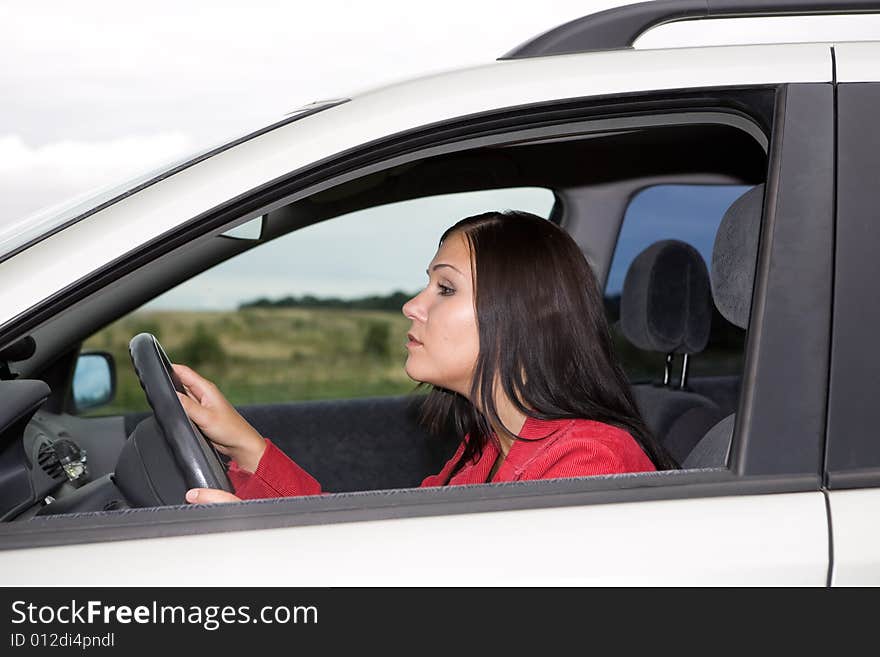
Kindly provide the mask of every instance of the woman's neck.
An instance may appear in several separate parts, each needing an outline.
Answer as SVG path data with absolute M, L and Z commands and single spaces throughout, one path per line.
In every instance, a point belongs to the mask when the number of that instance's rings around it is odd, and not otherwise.
M 517 409 L 506 397 L 497 400 L 496 405 L 499 417 L 507 430 L 515 434 L 519 434 L 523 427 L 527 416 Z M 513 443 L 513 439 L 503 434 L 499 426 L 492 426 L 501 444 L 502 452 L 505 458 Z

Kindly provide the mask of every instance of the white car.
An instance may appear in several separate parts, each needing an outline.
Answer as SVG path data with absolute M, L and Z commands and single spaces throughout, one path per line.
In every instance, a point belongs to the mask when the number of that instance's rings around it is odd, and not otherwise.
M 65 212 L 13 224 L 0 235 L 0 580 L 4 584 L 193 585 L 218 583 L 217 554 L 228 564 L 258 554 L 273 567 L 254 570 L 246 583 L 254 586 L 419 585 L 748 584 L 880 584 L 880 449 L 874 426 L 880 359 L 868 350 L 880 303 L 870 287 L 879 277 L 880 138 L 880 42 L 796 43 L 635 50 L 632 40 L 655 24 L 698 17 L 682 10 L 690 2 L 660 1 L 612 9 L 559 27 L 482 66 L 406 81 L 355 96 L 315 103 L 262 130 L 144 177 Z M 229 286 L 256 262 L 290 265 L 300 257 L 342 262 L 369 236 L 385 235 L 375 260 L 422 268 L 428 259 L 403 262 L 409 244 L 425 244 L 429 259 L 441 231 L 473 207 L 530 209 L 563 226 L 580 244 L 610 299 L 622 294 L 620 332 L 664 380 L 633 379 L 634 394 L 650 427 L 678 456 L 683 468 L 665 472 L 430 488 L 416 487 L 449 456 L 449 443 L 432 443 L 412 417 L 413 397 L 402 395 L 245 405 L 241 412 L 335 494 L 204 506 L 183 504 L 183 486 L 225 474 L 195 434 L 135 411 L 95 416 L 80 412 L 112 398 L 117 373 L 132 365 L 81 349 L 83 342 L 163 294 L 226 268 Z M 833 3 L 710 3 L 706 12 L 753 16 L 834 12 Z M 163 386 L 160 352 L 144 337 L 144 376 Z M 718 346 L 718 316 L 724 317 L 730 363 L 718 367 L 704 354 Z M 530 567 L 500 568 L 477 556 L 534 560 Z M 847 2 L 845 12 L 880 11 L 880 2 Z M 710 332 L 708 346 L 687 347 L 685 336 Z M 276 295 L 271 276 L 253 298 Z M 681 375 L 671 372 L 677 353 L 684 357 Z

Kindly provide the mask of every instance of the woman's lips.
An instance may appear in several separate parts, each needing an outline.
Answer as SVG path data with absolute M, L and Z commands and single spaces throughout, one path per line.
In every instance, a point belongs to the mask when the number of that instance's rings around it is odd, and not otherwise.
M 422 343 L 414 338 L 411 334 L 407 334 L 408 342 L 406 343 L 406 347 L 409 347 L 422 346 Z

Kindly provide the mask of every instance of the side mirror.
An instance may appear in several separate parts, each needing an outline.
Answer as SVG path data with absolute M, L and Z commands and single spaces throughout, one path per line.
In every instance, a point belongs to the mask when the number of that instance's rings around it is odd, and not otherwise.
M 107 404 L 114 398 L 116 390 L 116 372 L 114 359 L 110 353 L 99 351 L 88 351 L 80 354 L 77 360 L 73 376 L 72 394 L 75 411 L 80 412 Z

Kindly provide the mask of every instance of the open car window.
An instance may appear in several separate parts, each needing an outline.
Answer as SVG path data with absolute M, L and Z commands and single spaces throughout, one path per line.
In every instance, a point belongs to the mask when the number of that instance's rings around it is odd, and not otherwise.
M 630 120 L 612 131 L 608 122 L 595 134 L 549 139 L 539 138 L 426 158 L 345 182 L 264 214 L 250 240 L 229 240 L 229 227 L 204 240 L 204 250 L 231 253 L 217 264 L 196 273 L 89 336 L 83 343 L 83 352 L 108 351 L 118 365 L 115 399 L 110 404 L 86 409 L 80 419 L 121 417 L 126 436 L 149 417 L 149 409 L 127 359 L 128 340 L 145 331 L 161 339 L 172 360 L 190 365 L 215 382 L 252 425 L 320 482 L 324 491 L 339 493 L 412 488 L 442 468 L 462 436 L 431 437 L 418 422 L 413 382 L 403 371 L 405 333 L 409 323 L 399 310 L 424 284 L 424 270 L 443 231 L 462 217 L 494 209 L 523 209 L 558 223 L 578 239 L 612 300 L 622 272 L 630 266 L 637 250 L 669 236 L 697 242 L 706 259 L 722 216 L 735 197 L 763 180 L 767 141 L 716 114 L 692 125 L 676 116 L 670 126 L 657 117 L 640 127 Z M 727 382 L 701 391 L 658 390 L 633 378 L 636 401 L 653 434 L 662 441 L 673 435 L 679 464 L 707 429 L 734 410 L 741 381 L 738 371 Z M 682 185 L 692 196 L 666 201 L 665 213 L 650 198 L 667 187 L 640 183 L 645 179 L 717 183 Z M 579 193 L 606 188 L 609 178 L 618 179 L 617 206 L 581 205 L 570 200 Z M 698 423 L 689 422 L 684 440 L 677 420 L 692 409 L 695 398 L 704 412 Z M 698 191 L 717 191 L 710 211 L 694 197 Z M 734 361 L 742 362 L 744 329 L 739 329 L 739 341 L 731 350 Z M 730 155 L 727 159 L 706 159 L 709 142 Z M 594 257 L 596 244 L 612 245 L 608 260 Z M 575 162 L 593 159 L 603 165 L 578 169 Z M 618 341 L 618 352 L 628 363 L 625 343 Z M 682 220 L 682 210 L 691 208 L 690 223 Z M 681 147 L 690 139 L 695 156 Z M 662 365 L 663 355 L 653 354 L 654 364 Z M 712 464 L 724 468 L 726 457 Z
M 404 371 L 406 333 L 410 322 L 401 313 L 402 305 L 425 286 L 425 268 L 435 253 L 441 233 L 459 218 L 499 208 L 518 208 L 548 218 L 555 200 L 551 190 L 535 187 L 498 189 L 429 196 L 362 209 L 304 228 L 259 245 L 187 280 L 90 336 L 82 349 L 110 351 L 117 365 L 116 398 L 110 403 L 84 412 L 91 416 L 138 414 L 150 411 L 128 357 L 128 340 L 145 331 L 157 336 L 173 361 L 189 365 L 217 384 L 234 405 L 405 395 L 416 386 Z

